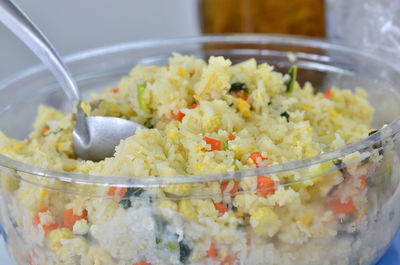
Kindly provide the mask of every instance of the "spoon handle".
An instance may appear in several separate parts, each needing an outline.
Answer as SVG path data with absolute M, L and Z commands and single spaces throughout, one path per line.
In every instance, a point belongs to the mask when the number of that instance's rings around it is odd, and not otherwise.
M 66 65 L 62 61 L 59 55 L 55 49 L 45 36 L 40 31 L 20 9 L 13 3 L 9 0 L 0 0 L 0 21 L 32 50 L 49 69 L 61 85 L 70 100 L 74 101 L 80 99 L 79 91 L 75 83 L 71 77 L 70 72 Z

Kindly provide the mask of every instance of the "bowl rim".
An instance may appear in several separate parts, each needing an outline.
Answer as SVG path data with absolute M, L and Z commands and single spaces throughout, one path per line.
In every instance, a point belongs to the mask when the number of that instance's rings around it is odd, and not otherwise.
M 328 161 L 334 160 L 358 151 L 363 150 L 396 134 L 400 131 L 400 116 L 389 124 L 380 129 L 375 133 L 361 140 L 337 149 L 330 150 L 322 154 L 278 164 L 274 164 L 264 167 L 228 172 L 197 175 L 184 175 L 160 177 L 101 176 L 55 170 L 33 165 L 13 159 L 0 153 L 0 171 L 4 171 L 1 167 L 45 178 L 80 184 L 114 186 L 155 187 L 176 184 L 190 184 L 229 180 L 281 173 L 305 168 Z M 322 48 L 354 54 L 372 59 L 390 68 L 400 74 L 399 70 L 392 64 L 379 57 L 363 51 L 359 49 L 322 39 L 297 36 L 290 36 L 278 34 L 233 34 L 229 35 L 219 34 L 217 35 L 207 35 L 188 37 L 134 41 L 91 49 L 68 55 L 64 57 L 66 63 L 72 63 L 96 56 L 135 49 L 162 47 L 166 45 L 181 44 L 221 43 L 262 44 L 275 44 L 300 45 L 312 48 Z M 46 66 L 38 65 L 13 75 L 0 81 L 0 92 L 9 85 L 20 80 L 46 70 Z M 292 183 L 278 184 L 279 185 L 288 185 Z M 305 177 L 301 182 L 309 180 Z

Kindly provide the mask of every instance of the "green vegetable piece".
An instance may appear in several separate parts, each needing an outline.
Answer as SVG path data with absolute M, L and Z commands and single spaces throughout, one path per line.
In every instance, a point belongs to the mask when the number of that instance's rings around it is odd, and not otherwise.
M 158 238 L 156 238 L 156 244 L 158 244 L 162 243 L 162 239 Z
M 183 264 L 187 264 L 186 263 L 191 252 L 191 250 L 187 244 L 183 240 L 179 242 L 180 254 L 180 260 Z
M 131 207 L 131 203 L 130 199 L 122 199 L 119 203 L 125 210 Z
M 249 94 L 249 91 L 247 85 L 243 82 L 238 82 L 231 84 L 231 86 L 229 92 L 238 91 L 242 90 L 243 91 L 248 94 Z
M 154 128 L 153 124 L 152 123 L 152 118 L 149 118 L 145 121 L 144 126 L 150 129 Z
M 221 141 L 221 150 L 228 150 L 229 148 L 228 142 L 226 141 Z
M 285 117 L 288 123 L 289 121 L 290 116 L 286 111 L 280 114 L 281 117 Z
M 144 189 L 135 187 L 130 187 L 132 188 L 127 188 L 127 190 L 120 202 L 119 202 L 121 206 L 125 209 L 127 209 L 131 207 L 131 202 L 129 198 L 132 196 L 139 197 L 144 191 Z
M 51 134 L 55 134 L 55 135 L 59 133 L 65 129 L 61 128 L 55 131 L 50 131 L 45 133 L 44 135 L 45 137 Z
M 145 113 L 150 114 L 152 112 L 149 106 L 150 102 L 150 94 L 147 92 L 150 92 L 146 90 L 147 84 L 145 81 L 138 81 L 137 84 L 137 91 L 139 108 L 145 112 Z
M 142 188 L 135 187 L 131 187 L 130 189 L 129 187 L 124 195 L 125 198 L 128 198 L 132 196 L 139 197 L 144 191 L 144 189 Z
M 378 131 L 376 130 L 372 130 L 374 131 L 369 132 L 368 136 L 370 136 L 376 133 Z
M 175 250 L 177 250 L 179 246 L 174 242 L 171 241 L 167 243 L 170 248 L 170 249 Z
M 298 66 L 294 65 L 290 67 L 288 71 L 288 76 L 289 74 L 290 78 L 287 82 L 286 85 L 286 92 L 291 93 L 293 90 L 294 86 L 297 76 L 297 67 Z

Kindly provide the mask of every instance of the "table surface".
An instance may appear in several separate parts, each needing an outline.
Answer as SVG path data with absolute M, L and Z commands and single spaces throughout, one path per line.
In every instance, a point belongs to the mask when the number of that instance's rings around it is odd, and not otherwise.
M 377 265 L 396 265 L 400 264 L 400 233 L 399 230 L 392 244 L 383 257 L 378 263 Z M 5 265 L 12 265 L 10 260 L 6 252 L 3 239 L 1 236 L 0 243 L 0 264 Z

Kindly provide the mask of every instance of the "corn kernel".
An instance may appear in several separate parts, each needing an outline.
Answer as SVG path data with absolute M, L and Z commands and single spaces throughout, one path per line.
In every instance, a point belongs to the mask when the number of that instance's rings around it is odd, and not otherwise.
M 304 215 L 303 217 L 296 220 L 296 222 L 300 222 L 304 228 L 308 228 L 308 227 L 311 222 L 313 218 L 313 215 L 308 213 L 309 214 Z

